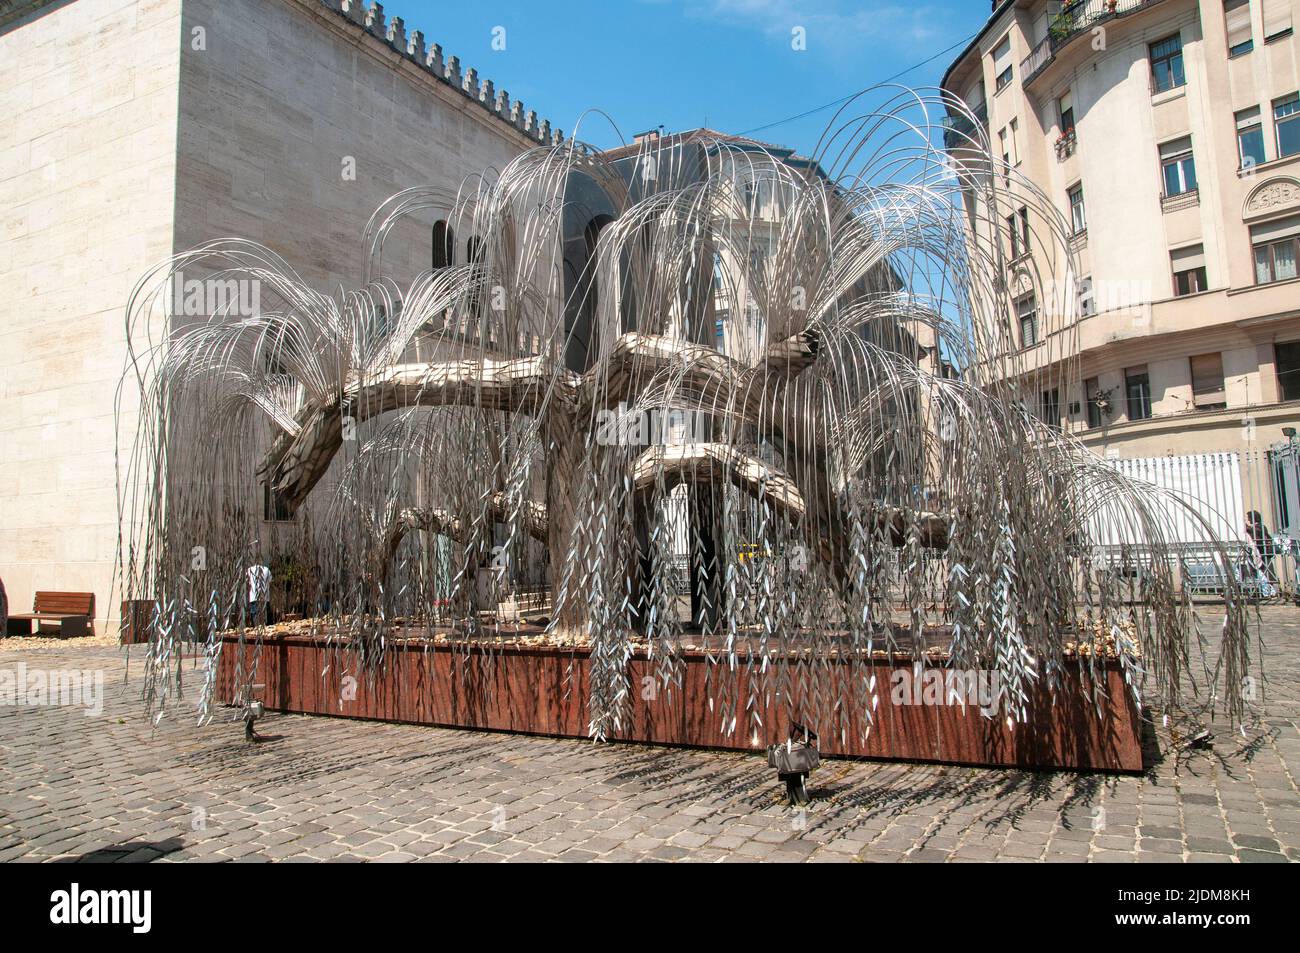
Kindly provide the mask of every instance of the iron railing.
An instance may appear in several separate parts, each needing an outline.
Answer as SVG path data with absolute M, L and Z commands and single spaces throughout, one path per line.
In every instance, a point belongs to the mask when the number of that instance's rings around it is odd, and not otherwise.
M 979 141 L 978 130 L 987 127 L 987 103 L 983 100 L 977 105 L 969 107 L 975 118 L 974 122 L 966 112 L 945 116 L 943 120 L 943 136 L 945 149 L 950 151 Z
M 1020 63 L 1021 87 L 1026 87 L 1053 61 L 1060 50 L 1085 33 L 1089 33 L 1099 23 L 1128 15 L 1161 2 L 1161 0 L 1078 0 L 1062 8 L 1061 12 L 1049 22 L 1047 36 L 1035 46 L 1029 55 Z

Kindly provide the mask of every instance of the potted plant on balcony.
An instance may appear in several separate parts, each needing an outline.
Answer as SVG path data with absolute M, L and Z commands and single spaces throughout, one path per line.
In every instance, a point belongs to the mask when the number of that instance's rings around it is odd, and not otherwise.
M 1075 32 L 1078 25 L 1073 12 L 1066 9 L 1054 17 L 1049 25 L 1049 35 L 1054 43 L 1058 43 L 1066 39 Z
M 1073 147 L 1075 140 L 1075 131 L 1073 126 L 1071 125 L 1060 132 L 1055 143 L 1055 148 L 1059 158 L 1064 158 L 1069 154 Z
M 1106 5 L 1106 9 L 1108 13 L 1113 14 L 1116 12 L 1117 4 L 1117 0 L 1107 0 Z

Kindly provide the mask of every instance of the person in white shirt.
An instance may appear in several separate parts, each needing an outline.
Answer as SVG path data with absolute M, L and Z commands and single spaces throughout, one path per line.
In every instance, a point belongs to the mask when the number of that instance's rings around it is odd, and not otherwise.
M 272 574 L 268 566 L 260 563 L 256 563 L 247 568 L 247 596 L 249 623 L 255 626 L 265 622 L 267 613 Z

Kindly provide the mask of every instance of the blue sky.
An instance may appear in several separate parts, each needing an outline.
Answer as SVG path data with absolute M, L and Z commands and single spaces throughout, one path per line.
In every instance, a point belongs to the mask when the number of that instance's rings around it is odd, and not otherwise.
M 956 44 L 956 48 L 896 80 L 913 86 L 936 85 L 948 63 L 983 24 L 991 10 L 988 0 L 858 3 L 841 0 L 606 0 L 449 2 L 445 0 L 387 0 L 384 12 L 405 19 L 407 30 L 418 29 L 462 62 L 571 135 L 582 112 L 595 108 L 609 113 L 624 137 L 662 124 L 669 131 L 706 125 L 725 132 L 745 133 L 810 154 L 835 109 L 752 132 L 770 123 L 800 114 L 886 79 Z M 618 135 L 607 120 L 592 114 L 582 121 L 581 138 L 603 149 L 619 144 Z M 493 28 L 504 27 L 505 50 L 492 50 Z M 794 50 L 795 28 L 802 27 L 807 49 Z

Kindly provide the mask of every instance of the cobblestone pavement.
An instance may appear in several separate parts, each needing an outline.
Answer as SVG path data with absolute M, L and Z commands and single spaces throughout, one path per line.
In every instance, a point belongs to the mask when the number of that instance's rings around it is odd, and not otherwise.
M 273 714 L 258 724 L 269 741 L 248 746 L 236 721 L 197 729 L 191 720 L 172 717 L 151 731 L 116 650 L 103 648 L 21 650 L 0 657 L 0 668 L 104 669 L 106 682 L 104 714 L 88 717 L 80 707 L 0 707 L 0 860 L 235 861 L 379 860 L 564 861 L 1098 861 L 1277 862 L 1300 859 L 1300 738 L 1297 734 L 1300 610 L 1271 606 L 1262 612 L 1266 683 L 1262 688 L 1261 721 L 1245 735 L 1217 725 L 1213 750 L 1172 752 L 1169 733 L 1157 727 L 1158 754 L 1145 776 L 1081 775 L 894 763 L 827 761 L 810 779 L 816 802 L 802 815 L 782 805 L 775 777 L 759 756 L 551 739 Z

